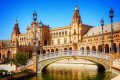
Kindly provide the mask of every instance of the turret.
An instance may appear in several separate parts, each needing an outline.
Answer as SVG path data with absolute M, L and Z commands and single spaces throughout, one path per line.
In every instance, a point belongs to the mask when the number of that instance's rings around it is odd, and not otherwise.
M 21 34 L 19 30 L 17 19 L 16 20 L 16 21 L 14 25 L 13 31 L 11 37 L 11 42 L 15 45 L 16 45 L 18 40 L 17 41 L 19 34 Z
M 14 34 L 14 35 L 18 36 L 20 33 L 17 21 L 17 20 L 16 18 L 16 22 L 15 22 L 13 30 L 12 35 Z
M 77 5 L 76 3 L 76 7 L 74 11 L 73 19 L 72 23 L 78 22 L 79 23 L 77 24 L 82 23 L 81 17 L 79 13 L 79 8 L 78 10 Z

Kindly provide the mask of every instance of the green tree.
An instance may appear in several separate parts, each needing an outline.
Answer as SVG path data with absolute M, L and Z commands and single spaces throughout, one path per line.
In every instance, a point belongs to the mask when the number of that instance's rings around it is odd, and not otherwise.
M 26 65 L 29 58 L 28 55 L 29 57 L 29 53 L 28 53 L 24 51 L 18 51 L 15 57 L 14 63 L 17 67 L 21 66 L 25 66 Z

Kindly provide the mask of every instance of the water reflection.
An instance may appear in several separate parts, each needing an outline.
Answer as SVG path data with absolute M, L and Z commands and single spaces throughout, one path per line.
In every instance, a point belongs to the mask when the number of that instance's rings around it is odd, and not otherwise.
M 92 65 L 76 64 L 58 64 L 54 63 L 50 65 L 46 68 L 46 70 L 43 74 L 39 74 L 37 78 L 35 77 L 37 76 L 26 79 L 24 80 L 112 80 L 110 79 L 116 76 L 116 75 L 112 73 L 98 73 L 97 68 L 97 66 L 96 65 Z

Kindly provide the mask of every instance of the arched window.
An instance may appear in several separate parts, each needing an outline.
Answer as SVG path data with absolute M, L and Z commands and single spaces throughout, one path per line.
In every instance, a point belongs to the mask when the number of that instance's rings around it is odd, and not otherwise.
M 74 28 L 74 34 L 76 34 L 76 30 Z
M 57 39 L 57 43 L 60 44 L 60 39 Z
M 46 50 L 43 50 L 43 54 L 46 54 Z
M 68 43 L 67 42 L 67 38 L 64 38 L 64 44 Z
M 52 40 L 51 44 L 54 45 L 54 40 Z
M 51 36 L 52 38 L 52 34 L 51 32 Z
M 21 37 L 20 40 L 21 42 Z
M 54 32 L 54 36 L 55 38 L 55 34 Z
M 47 44 L 47 40 L 44 41 L 44 46 L 48 45 Z
M 62 32 L 62 36 L 64 36 L 64 32 Z
M 65 35 L 67 36 L 67 31 L 65 31 Z
M 59 36 L 61 36 L 61 32 L 59 32 Z
M 22 36 L 22 40 L 23 42 L 23 38 Z
M 58 36 L 58 31 L 56 34 L 57 38 Z

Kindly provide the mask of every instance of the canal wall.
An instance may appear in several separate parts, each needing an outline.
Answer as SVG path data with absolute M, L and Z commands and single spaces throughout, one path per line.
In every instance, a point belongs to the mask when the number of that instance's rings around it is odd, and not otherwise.
M 117 76 L 110 80 L 120 80 L 120 70 L 115 68 L 112 68 L 112 72 L 118 75 L 119 76 Z

